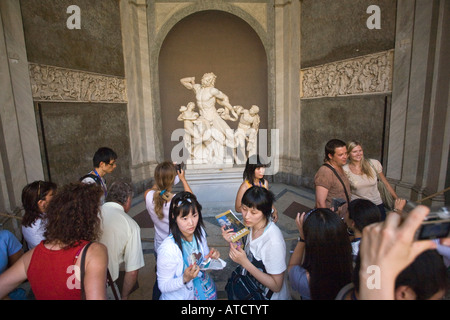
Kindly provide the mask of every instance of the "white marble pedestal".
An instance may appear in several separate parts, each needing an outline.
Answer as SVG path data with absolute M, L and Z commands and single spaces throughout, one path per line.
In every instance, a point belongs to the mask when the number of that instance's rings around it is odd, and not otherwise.
M 243 167 L 210 168 L 202 168 L 198 166 L 194 169 L 188 165 L 185 172 L 186 178 L 192 190 L 197 197 L 202 207 L 202 212 L 203 216 L 213 216 L 230 209 L 234 211 L 235 198 L 238 190 L 243 180 Z

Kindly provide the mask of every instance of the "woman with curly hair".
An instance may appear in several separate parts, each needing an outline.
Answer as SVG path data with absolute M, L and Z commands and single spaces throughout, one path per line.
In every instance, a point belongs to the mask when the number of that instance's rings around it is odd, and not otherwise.
M 45 213 L 51 199 L 56 191 L 57 187 L 56 183 L 38 180 L 40 181 L 35 181 L 25 186 L 22 191 L 22 203 L 25 212 L 22 221 L 22 234 L 26 242 L 29 250 L 33 248 L 45 239 L 43 235 L 45 231 L 43 227 L 43 221 L 45 217 Z
M 0 276 L 0 298 L 6 295 L 23 281 L 28 279 L 36 299 L 41 300 L 78 300 L 83 298 L 90 299 L 106 299 L 106 279 L 108 258 L 106 246 L 97 242 L 100 235 L 101 222 L 99 216 L 99 209 L 100 199 L 103 193 L 101 188 L 95 184 L 83 184 L 78 182 L 68 184 L 55 194 L 47 209 L 45 225 L 46 230 L 44 234 L 45 240 L 22 256 L 17 262 Z M 81 281 L 79 270 L 84 267 L 84 281 Z M 81 266 L 81 257 L 86 250 L 85 263 Z M 80 290 L 84 285 L 84 291 Z

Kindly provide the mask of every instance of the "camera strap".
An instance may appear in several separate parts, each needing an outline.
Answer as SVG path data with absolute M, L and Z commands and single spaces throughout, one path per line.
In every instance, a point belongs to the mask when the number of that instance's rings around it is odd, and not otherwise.
M 350 204 L 349 195 L 348 195 L 346 187 L 344 183 L 339 175 L 335 169 L 330 165 L 326 163 L 324 164 L 322 164 L 332 170 L 339 180 L 343 186 L 347 201 L 347 204 Z

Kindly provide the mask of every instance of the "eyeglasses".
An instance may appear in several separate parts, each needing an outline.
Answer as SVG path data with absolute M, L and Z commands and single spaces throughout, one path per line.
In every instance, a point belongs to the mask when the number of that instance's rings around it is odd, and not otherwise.
M 104 163 L 107 165 L 113 166 L 116 165 L 116 161 L 114 159 L 113 161 L 109 163 Z

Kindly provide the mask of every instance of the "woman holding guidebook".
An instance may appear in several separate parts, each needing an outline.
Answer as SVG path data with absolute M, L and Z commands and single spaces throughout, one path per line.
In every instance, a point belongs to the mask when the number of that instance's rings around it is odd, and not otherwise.
M 235 232 L 231 229 L 222 228 L 222 235 L 226 241 L 230 243 L 230 250 L 229 255 L 232 260 L 240 265 L 241 269 L 255 279 L 257 284 L 264 292 L 266 299 L 275 300 L 285 300 L 290 298 L 285 275 L 286 267 L 286 245 L 282 234 L 279 228 L 270 220 L 274 197 L 273 193 L 263 187 L 253 186 L 246 191 L 243 195 L 241 209 L 245 226 L 249 228 L 250 232 L 246 240 L 245 249 L 230 240 Z
M 169 221 L 170 235 L 159 245 L 157 253 L 158 257 L 157 262 L 157 280 L 159 288 L 162 293 L 160 300 L 216 300 L 217 296 L 216 287 L 214 282 L 207 272 L 201 270 L 201 264 L 209 259 L 219 259 L 220 253 L 214 248 L 209 249 L 206 239 L 201 212 L 201 206 L 198 202 L 196 197 L 192 193 L 184 191 L 176 194 L 171 201 L 169 211 Z

